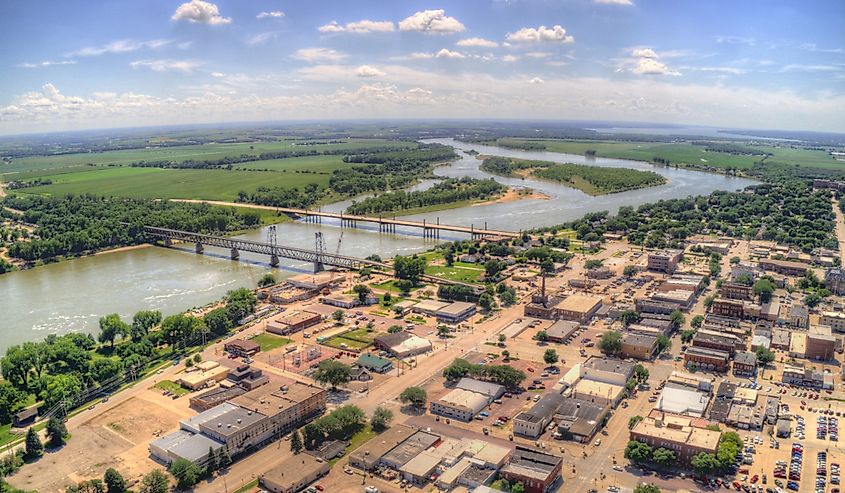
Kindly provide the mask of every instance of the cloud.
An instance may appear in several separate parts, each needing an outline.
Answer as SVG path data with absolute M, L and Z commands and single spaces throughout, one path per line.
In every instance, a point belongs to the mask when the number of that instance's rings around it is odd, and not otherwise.
M 837 54 L 841 54 L 845 53 L 845 49 L 841 48 L 822 48 L 818 47 L 816 43 L 803 43 L 800 47 L 801 49 L 814 52 L 822 53 Z
M 383 21 L 361 20 L 359 21 L 346 23 L 345 25 L 341 25 L 334 21 L 328 24 L 318 27 L 318 31 L 322 33 L 337 33 L 346 32 L 356 34 L 366 34 L 376 32 L 391 32 L 395 30 L 395 24 L 391 21 Z
M 827 72 L 833 72 L 845 70 L 845 65 L 830 65 L 796 64 L 790 64 L 782 67 L 780 71 L 783 72 L 806 72 L 810 73 Z
M 256 46 L 261 45 L 267 42 L 272 39 L 276 38 L 277 32 L 265 32 L 256 34 L 250 37 L 246 41 L 247 45 L 252 46 Z
M 475 37 L 459 40 L 456 44 L 457 46 L 464 47 L 469 47 L 476 48 L 474 47 L 487 48 L 494 48 L 499 46 L 497 42 L 489 40 L 482 38 Z
M 444 10 L 441 9 L 437 10 L 430 10 L 420 11 L 406 18 L 399 23 L 399 29 L 402 31 L 414 31 L 423 32 L 429 34 L 449 34 L 461 32 L 465 31 L 465 26 L 459 21 L 452 17 L 446 16 Z
M 634 4 L 632 0 L 593 0 L 594 3 L 601 4 L 608 4 L 628 6 L 633 6 Z
M 415 52 L 410 54 L 410 58 L 419 60 L 420 59 L 429 59 L 434 58 L 434 54 L 430 53 L 420 52 Z
M 734 67 L 706 66 L 684 66 L 686 67 L 679 67 L 684 70 L 718 73 L 734 75 L 739 75 L 744 74 L 748 72 L 747 70 Z
M 454 51 L 444 48 L 437 52 L 435 56 L 438 58 L 461 59 L 466 58 L 466 56 L 460 52 Z
M 76 51 L 67 54 L 68 57 L 75 56 L 83 57 L 92 56 L 97 56 L 107 54 L 119 54 L 137 51 L 143 49 L 157 49 L 171 44 L 172 40 L 161 39 L 157 39 L 146 41 L 138 41 L 130 39 L 125 39 L 112 42 L 102 46 L 94 47 L 86 47 Z
M 277 19 L 282 18 L 286 15 L 281 11 L 263 11 L 256 16 L 257 19 Z
M 69 65 L 73 65 L 78 62 L 75 60 L 68 60 L 52 61 L 46 60 L 39 63 L 22 63 L 17 65 L 17 67 L 22 68 L 44 68 L 52 66 Z
M 293 54 L 293 58 L 311 63 L 320 62 L 337 62 L 347 58 L 346 54 L 332 49 L 322 48 L 307 48 L 298 50 Z
M 533 84 L 543 84 L 545 81 L 542 79 L 538 77 L 535 77 L 528 80 L 528 83 Z
M 655 59 L 660 57 L 657 54 L 653 49 L 649 48 L 636 48 L 632 50 L 632 56 L 640 58 L 653 58 Z
M 551 29 L 544 26 L 537 28 L 523 28 L 513 33 L 507 33 L 506 38 L 509 41 L 520 43 L 546 42 L 570 43 L 574 42 L 574 37 L 567 35 L 565 29 L 559 25 L 554 25 Z
M 552 55 L 551 53 L 547 52 L 528 52 L 524 54 L 527 57 L 538 59 L 546 58 Z
M 675 70 L 670 69 L 667 65 L 653 58 L 640 58 L 631 71 L 636 74 L 643 75 L 664 75 L 679 76 L 682 74 Z
M 506 55 L 501 59 L 505 62 L 514 62 L 518 60 L 520 58 L 519 57 L 512 55 Z
M 715 39 L 717 43 L 722 44 L 738 45 L 755 46 L 756 44 L 756 39 L 748 37 L 730 36 L 719 36 Z
M 361 77 L 367 78 L 374 77 L 380 77 L 386 75 L 386 73 L 374 67 L 367 65 L 362 65 L 355 70 L 356 76 Z
M 164 59 L 160 60 L 142 60 L 134 61 L 129 64 L 133 69 L 143 68 L 147 68 L 156 72 L 174 72 L 190 73 L 202 65 L 202 62 L 191 60 L 175 60 Z
M 222 17 L 216 4 L 200 0 L 192 0 L 182 4 L 178 7 L 171 18 L 174 21 L 186 20 L 191 23 L 199 23 L 213 25 L 223 25 L 231 23 L 231 18 Z

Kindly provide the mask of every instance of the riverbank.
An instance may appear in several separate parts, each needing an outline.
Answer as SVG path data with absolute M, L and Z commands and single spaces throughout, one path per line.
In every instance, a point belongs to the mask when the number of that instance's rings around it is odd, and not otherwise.
M 500 197 L 478 202 L 471 205 L 473 207 L 495 204 L 509 203 L 521 200 L 551 200 L 550 196 L 544 193 L 528 188 L 523 188 L 509 187 L 507 191 Z

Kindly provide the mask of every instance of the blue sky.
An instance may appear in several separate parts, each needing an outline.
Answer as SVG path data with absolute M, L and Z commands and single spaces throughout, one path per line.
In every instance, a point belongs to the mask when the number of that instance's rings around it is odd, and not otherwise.
M 69 1 L 5 1 L 0 9 L 0 133 L 185 123 L 303 119 L 398 118 L 522 118 L 648 121 L 734 127 L 845 131 L 845 1 L 466 0 L 456 1 L 276 1 L 270 0 L 112 1 Z

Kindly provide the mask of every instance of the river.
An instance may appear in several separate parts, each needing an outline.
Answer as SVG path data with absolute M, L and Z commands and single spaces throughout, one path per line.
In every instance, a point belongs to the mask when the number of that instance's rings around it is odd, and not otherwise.
M 170 249 L 150 247 L 103 254 L 0 275 L 0 352 L 13 344 L 40 339 L 49 334 L 76 331 L 97 331 L 98 318 L 109 313 L 118 313 L 127 320 L 140 309 L 158 309 L 166 315 L 208 303 L 223 296 L 227 291 L 241 286 L 254 287 L 258 279 L 271 268 L 266 257 L 243 253 L 240 262 L 229 261 L 227 252 L 207 247 L 205 256 L 195 254 L 192 248 Z M 465 152 L 472 149 L 480 153 L 522 158 L 652 170 L 666 177 L 669 182 L 662 186 L 596 197 L 551 182 L 495 177 L 500 182 L 510 186 L 532 188 L 547 195 L 549 199 L 534 199 L 459 208 L 409 216 L 414 219 L 451 224 L 512 230 L 521 230 L 571 221 L 589 212 L 605 210 L 613 212 L 622 206 L 710 193 L 716 190 L 735 190 L 756 183 L 750 180 L 688 170 L 659 167 L 636 161 L 596 158 L 557 153 L 524 151 L 457 142 L 451 139 L 437 139 L 442 143 L 455 147 L 461 157 L 450 165 L 436 168 L 435 174 L 448 177 L 465 176 L 484 178 L 492 176 L 477 169 L 481 162 Z M 344 254 L 364 257 L 375 253 L 383 257 L 422 251 L 435 244 L 435 240 L 423 239 L 415 229 L 400 235 L 379 234 L 376 228 L 341 229 L 336 221 L 325 220 L 321 225 L 296 222 L 281 223 L 277 227 L 278 244 L 313 248 L 316 232 L 322 230 L 327 252 L 339 251 Z M 311 265 L 284 260 L 275 273 L 279 279 L 310 271 Z M 242 234 L 247 239 L 267 241 L 267 228 Z M 324 210 L 343 210 L 350 201 L 328 205 Z M 425 180 L 414 188 L 423 189 L 433 184 L 435 180 Z M 463 238 L 443 235 L 439 241 Z

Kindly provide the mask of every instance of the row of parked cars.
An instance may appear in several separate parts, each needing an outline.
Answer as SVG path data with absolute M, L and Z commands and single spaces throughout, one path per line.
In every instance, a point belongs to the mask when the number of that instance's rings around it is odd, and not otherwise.
M 838 441 L 838 419 L 835 417 L 828 417 L 821 415 L 817 417 L 817 439 L 824 440 L 829 436 L 831 441 Z

